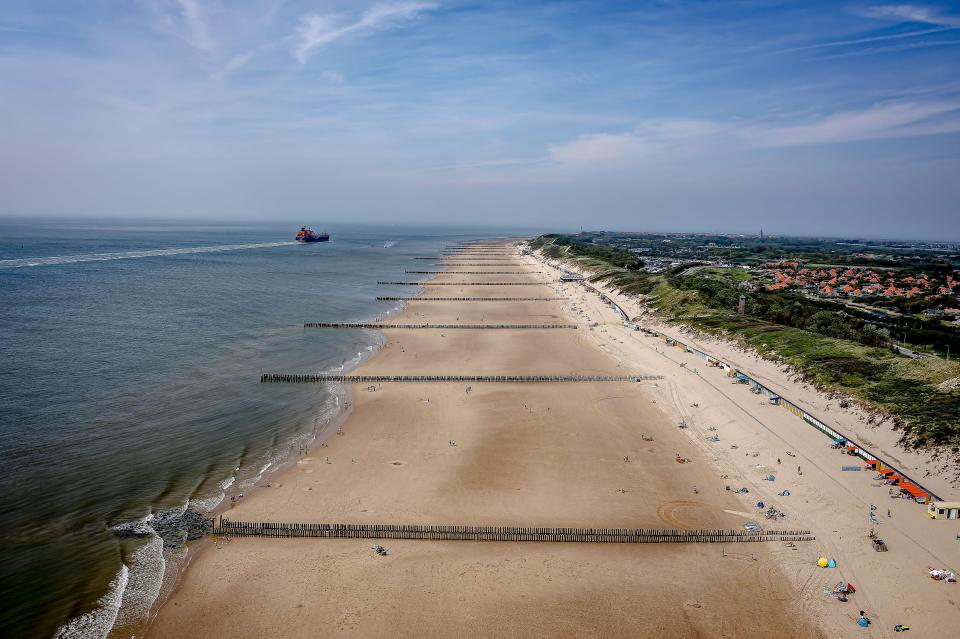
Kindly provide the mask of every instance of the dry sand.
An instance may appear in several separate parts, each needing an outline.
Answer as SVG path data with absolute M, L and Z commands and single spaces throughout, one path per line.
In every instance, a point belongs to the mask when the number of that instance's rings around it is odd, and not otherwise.
M 791 577 L 780 567 L 790 555 L 816 558 L 821 546 L 810 541 L 794 551 L 778 543 L 655 545 L 401 541 L 387 539 L 388 557 L 374 555 L 371 540 L 277 539 L 240 538 L 200 551 L 173 597 L 162 607 L 148 634 L 158 637 L 312 637 L 337 633 L 356 636 L 438 636 L 825 637 Z M 749 506 L 726 490 L 710 450 L 678 428 L 662 392 L 669 384 L 645 383 L 475 384 L 468 394 L 463 384 L 381 384 L 371 391 L 362 385 L 353 389 L 355 405 L 342 431 L 225 514 L 235 520 L 610 527 L 739 528 Z M 615 356 L 600 331 L 583 326 L 577 330 L 388 330 L 384 349 L 357 372 L 363 374 L 574 374 L 673 371 L 664 359 Z M 423 302 L 410 302 L 397 322 L 583 323 L 566 302 Z M 525 287 L 427 287 L 425 295 L 553 296 L 558 284 Z M 443 274 L 435 281 L 506 281 L 508 276 Z M 550 283 L 553 274 L 520 277 Z M 781 527 L 803 528 L 807 523 L 798 518 Z M 692 461 L 681 465 L 673 460 L 678 452 Z M 530 263 L 517 255 L 515 265 Z

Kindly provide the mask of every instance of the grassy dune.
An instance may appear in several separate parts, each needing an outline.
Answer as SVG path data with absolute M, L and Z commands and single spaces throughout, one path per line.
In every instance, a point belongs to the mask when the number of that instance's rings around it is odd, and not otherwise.
M 590 281 L 611 286 L 626 294 L 640 296 L 666 320 L 688 325 L 708 333 L 737 340 L 768 358 L 788 363 L 817 387 L 857 398 L 868 407 L 890 418 L 903 433 L 904 442 L 912 447 L 943 446 L 960 447 L 960 390 L 945 390 L 937 387 L 942 383 L 960 377 L 960 362 L 935 358 L 913 359 L 894 353 L 890 349 L 826 335 L 750 315 L 740 316 L 733 311 L 739 291 L 735 286 L 749 277 L 745 271 L 729 270 L 723 272 L 701 271 L 693 275 L 682 275 L 683 266 L 664 273 L 653 274 L 614 265 L 592 247 L 584 249 L 575 245 L 559 246 L 541 238 L 548 255 L 556 259 L 567 260 L 592 273 Z M 834 328 L 853 321 L 838 313 L 828 311 Z

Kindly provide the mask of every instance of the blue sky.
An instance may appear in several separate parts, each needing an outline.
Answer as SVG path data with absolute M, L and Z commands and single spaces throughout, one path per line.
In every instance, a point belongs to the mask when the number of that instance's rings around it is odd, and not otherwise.
M 956 4 L 890 4 L 870 2 L 635 2 L 307 1 L 149 0 L 45 2 L 6 0 L 0 17 L 0 214 L 194 218 L 513 223 L 528 226 L 684 230 L 766 230 L 773 233 L 836 234 L 960 239 L 960 10 Z

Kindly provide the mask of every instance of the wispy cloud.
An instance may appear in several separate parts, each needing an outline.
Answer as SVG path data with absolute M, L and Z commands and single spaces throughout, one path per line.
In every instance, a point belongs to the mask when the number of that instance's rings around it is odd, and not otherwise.
M 411 20 L 421 13 L 437 8 L 438 4 L 434 2 L 400 2 L 396 3 L 375 5 L 364 11 L 356 21 L 344 23 L 338 16 L 313 14 L 304 16 L 299 27 L 293 52 L 294 57 L 303 65 L 318 48 L 350 35 L 374 32 L 406 20 Z
M 659 162 L 700 155 L 727 153 L 739 153 L 753 149 L 798 147 L 960 132 L 960 101 L 943 101 L 881 103 L 863 109 L 839 112 L 794 125 L 770 123 L 717 122 L 693 120 L 655 120 L 642 123 L 629 132 L 585 134 L 565 143 L 547 146 L 549 156 L 556 164 L 580 168 L 603 168 L 620 166 L 643 160 L 654 159 Z
M 249 51 L 244 53 L 233 56 L 218 70 L 211 74 L 211 78 L 215 80 L 220 80 L 225 78 L 247 65 L 256 55 L 256 51 Z
M 868 17 L 899 22 L 923 23 L 956 27 L 960 27 L 960 17 L 941 14 L 936 8 L 926 6 L 906 4 L 898 5 L 876 5 L 867 8 L 862 14 Z
M 771 54 L 780 54 L 815 49 L 848 46 L 917 37 L 955 30 L 958 27 L 943 27 L 939 28 L 929 29 L 908 32 L 863 38 L 840 40 L 781 49 L 771 52 Z
M 937 47 L 960 45 L 960 40 L 937 40 L 926 42 L 916 42 L 905 44 L 888 46 L 872 47 L 850 51 L 846 51 L 819 56 L 817 60 L 826 60 L 842 58 L 900 52 L 918 49 Z
M 860 11 L 857 15 L 887 22 L 925 24 L 935 26 L 931 28 L 856 38 L 848 38 L 778 49 L 767 53 L 768 56 L 817 49 L 843 47 L 853 47 L 857 45 L 922 37 L 960 29 L 960 17 L 944 15 L 932 7 L 913 5 L 874 5 Z
M 196 0 L 157 0 L 153 6 L 164 28 L 178 37 L 195 49 L 206 52 L 212 52 L 218 45 L 208 29 L 204 7 Z
M 745 137 L 754 145 L 760 147 L 779 147 L 802 146 L 925 135 L 956 131 L 960 125 L 957 120 L 936 123 L 932 120 L 937 117 L 960 112 L 960 101 L 934 101 L 930 102 L 903 102 L 878 104 L 865 109 L 840 112 L 809 123 L 791 126 L 753 127 L 744 131 Z
M 552 160 L 563 165 L 590 166 L 607 166 L 627 161 L 657 156 L 661 157 L 667 152 L 674 156 L 694 153 L 701 149 L 710 140 L 731 131 L 731 125 L 707 121 L 677 119 L 673 120 L 658 119 L 641 123 L 630 132 L 590 134 L 582 135 L 567 143 L 549 146 L 548 151 Z

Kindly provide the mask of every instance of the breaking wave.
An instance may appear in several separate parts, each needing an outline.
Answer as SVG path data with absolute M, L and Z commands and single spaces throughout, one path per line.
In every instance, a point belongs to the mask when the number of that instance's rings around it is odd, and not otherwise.
M 89 612 L 79 616 L 59 628 L 56 635 L 56 639 L 88 639 L 95 638 L 104 639 L 109 633 L 117 618 L 129 578 L 129 570 L 126 565 L 122 565 L 116 576 L 110 582 L 107 593 L 99 599 L 97 608 Z

